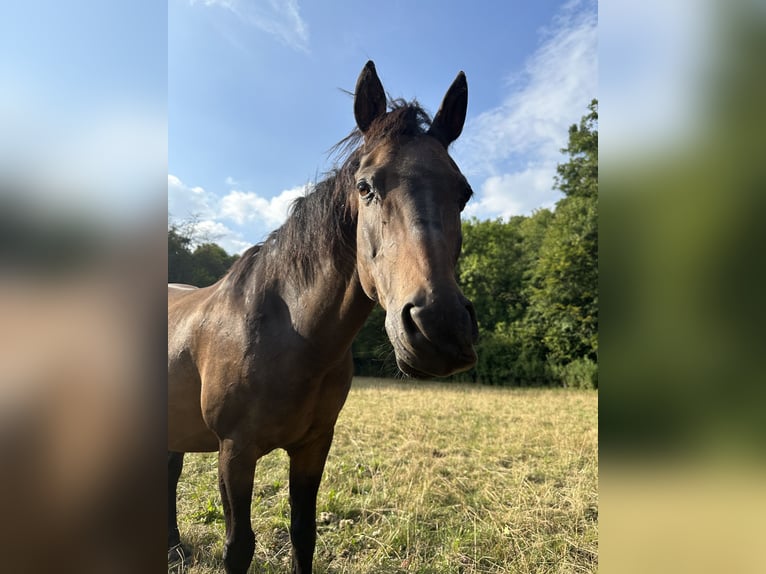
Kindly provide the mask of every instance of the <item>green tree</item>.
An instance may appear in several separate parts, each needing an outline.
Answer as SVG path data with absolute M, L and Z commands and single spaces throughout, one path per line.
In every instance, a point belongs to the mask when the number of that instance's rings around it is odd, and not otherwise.
M 385 330 L 385 312 L 382 307 L 376 305 L 354 341 L 352 349 L 354 359 L 355 371 L 356 375 L 384 377 L 397 375 L 397 369 L 394 352 Z
M 193 239 L 177 225 L 173 224 L 168 227 L 168 283 L 192 283 L 192 274 L 193 262 L 190 246 Z
M 238 256 L 229 254 L 220 246 L 211 242 L 200 243 L 198 234 L 196 230 L 196 221 L 192 220 L 178 224 L 168 224 L 168 281 L 174 283 L 185 283 L 203 287 L 213 284 L 226 273 Z M 199 244 L 192 250 L 193 244 Z
M 535 261 L 541 245 L 553 216 L 553 212 L 548 209 L 538 209 L 533 212 L 531 216 L 518 216 L 511 218 L 511 222 L 518 219 L 518 226 L 524 245 L 523 253 L 525 270 L 529 271 L 533 265 Z
M 576 125 L 570 126 L 568 146 L 561 151 L 569 155 L 568 161 L 558 166 L 555 184 L 565 195 L 558 203 L 540 246 L 538 259 L 530 274 L 528 327 L 543 341 L 552 368 L 564 379 L 576 371 L 578 380 L 582 378 L 579 374 L 592 372 L 595 387 L 595 370 L 590 368 L 598 359 L 598 217 L 597 209 L 598 181 L 598 163 L 597 100 L 593 100 L 589 106 L 589 113 Z
M 463 223 L 463 250 L 457 269 L 458 281 L 465 295 L 473 302 L 480 329 L 483 333 L 493 332 L 498 324 L 511 322 L 521 317 L 525 306 L 522 296 L 522 284 L 524 268 L 522 237 L 517 224 L 518 218 L 512 223 L 504 223 L 501 219 L 481 221 L 474 218 Z
M 554 363 L 565 363 L 585 357 L 595 361 L 597 353 L 598 303 L 597 226 L 596 201 L 590 198 L 582 197 L 572 197 L 560 203 L 540 249 L 538 262 L 533 272 L 530 292 L 531 314 L 530 321 L 541 325 L 542 339 Z
M 580 123 L 571 125 L 569 129 L 569 141 L 567 147 L 563 148 L 561 152 L 569 155 L 569 160 L 557 166 L 557 174 L 554 187 L 562 191 L 566 197 L 586 197 L 596 200 L 598 193 L 598 100 L 593 99 L 588 107 L 589 113 L 582 117 Z
M 213 284 L 225 274 L 237 258 L 237 255 L 230 255 L 221 247 L 214 243 L 205 243 L 196 247 L 192 255 L 192 284 L 201 287 L 207 286 Z

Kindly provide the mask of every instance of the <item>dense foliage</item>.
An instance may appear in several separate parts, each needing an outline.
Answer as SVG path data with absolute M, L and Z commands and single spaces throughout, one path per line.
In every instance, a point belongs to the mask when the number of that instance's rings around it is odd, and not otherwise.
M 169 226 L 168 233 L 168 282 L 189 284 L 201 287 L 211 285 L 224 275 L 233 262 L 237 259 L 237 255 L 230 255 L 220 246 L 211 242 L 199 243 L 196 239 L 193 223 L 179 226 L 174 224 Z M 196 247 L 191 249 L 196 242 Z
M 540 385 L 597 388 L 598 330 L 598 129 L 598 104 L 594 99 L 579 124 L 570 126 L 568 146 L 562 150 L 568 160 L 559 165 L 553 185 L 565 195 L 553 210 L 541 209 L 531 215 L 483 221 L 474 218 L 463 222 L 463 251 L 457 269 L 458 281 L 466 296 L 473 301 L 479 324 L 478 362 L 475 369 L 452 378 L 494 385 L 534 386 Z M 170 227 L 168 234 L 169 279 L 206 286 L 222 275 L 234 259 L 215 244 L 203 243 L 191 251 L 192 238 L 177 227 Z M 384 329 L 385 312 L 377 306 L 354 343 L 356 374 L 391 377 L 397 373 L 394 355 Z

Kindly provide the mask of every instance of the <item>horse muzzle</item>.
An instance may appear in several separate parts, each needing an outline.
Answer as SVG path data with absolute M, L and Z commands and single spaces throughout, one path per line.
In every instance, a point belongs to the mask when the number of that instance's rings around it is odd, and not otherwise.
M 478 337 L 478 328 L 473 304 L 457 291 L 439 294 L 419 294 L 410 298 L 407 303 L 398 307 L 388 306 L 389 312 L 386 317 L 386 329 L 395 351 L 398 367 L 407 375 L 418 378 L 442 377 L 466 370 L 475 365 L 477 357 L 474 347 Z

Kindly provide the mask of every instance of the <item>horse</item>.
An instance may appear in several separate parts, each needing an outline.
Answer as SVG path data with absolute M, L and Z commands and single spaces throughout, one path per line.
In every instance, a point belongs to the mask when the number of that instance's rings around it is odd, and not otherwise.
M 168 310 L 168 548 L 189 555 L 180 540 L 176 511 L 177 486 L 185 452 L 218 452 L 218 479 L 225 521 L 224 563 L 227 574 L 246 573 L 256 548 L 250 517 L 255 465 L 260 457 L 281 447 L 289 454 L 289 488 L 292 573 L 311 573 L 316 540 L 316 499 L 335 425 L 350 388 L 353 374 L 351 344 L 377 302 L 386 310 L 385 328 L 401 372 L 415 378 L 446 376 L 472 367 L 476 361 L 477 321 L 472 303 L 463 295 L 456 282 L 455 268 L 461 249 L 461 212 L 472 194 L 470 185 L 448 153 L 449 145 L 461 134 L 467 110 L 467 81 L 461 71 L 447 91 L 433 121 L 417 102 L 388 101 L 372 60 L 365 65 L 356 82 L 353 105 L 356 129 L 340 143 L 341 164 L 292 205 L 288 220 L 262 243 L 247 249 L 220 281 L 206 288 L 169 284 Z

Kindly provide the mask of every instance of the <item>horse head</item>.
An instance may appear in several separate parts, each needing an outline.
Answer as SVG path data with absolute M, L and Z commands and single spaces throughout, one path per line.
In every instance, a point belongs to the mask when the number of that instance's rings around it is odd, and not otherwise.
M 455 269 L 462 243 L 460 214 L 472 193 L 470 185 L 448 153 L 448 147 L 461 134 L 467 109 L 467 85 L 465 76 L 461 71 L 448 90 L 438 111 L 430 125 L 421 108 L 411 105 L 401 105 L 388 111 L 385 93 L 372 62 L 368 62 L 359 77 L 355 91 L 354 110 L 357 125 L 364 138 L 353 179 L 355 209 L 357 213 L 356 250 L 357 271 L 364 292 L 386 310 L 386 331 L 395 351 L 398 366 L 406 374 L 416 377 L 444 376 L 473 367 L 477 359 L 474 347 L 479 332 L 473 305 L 462 293 L 456 282 Z

